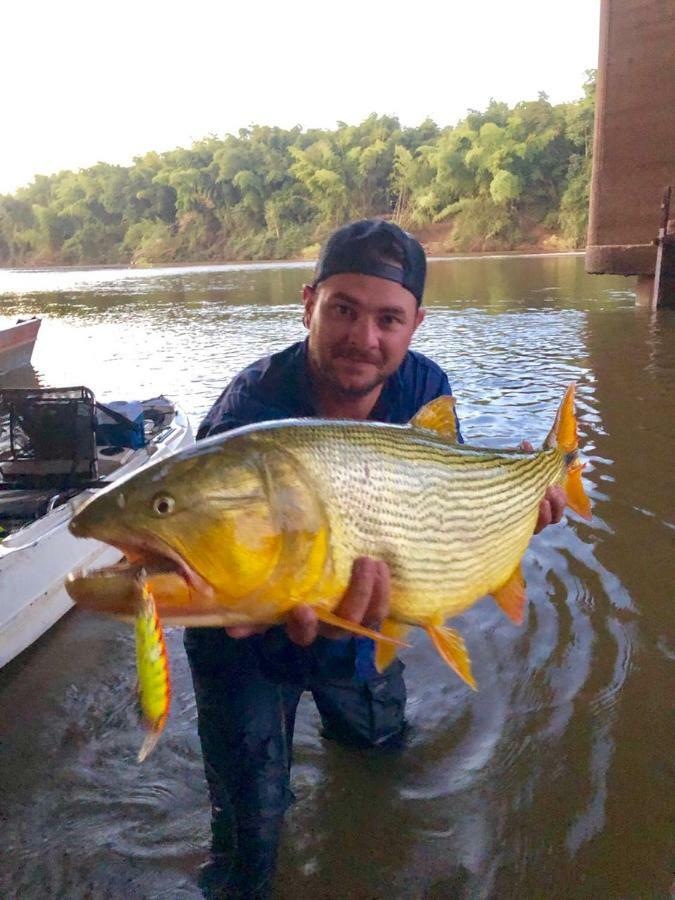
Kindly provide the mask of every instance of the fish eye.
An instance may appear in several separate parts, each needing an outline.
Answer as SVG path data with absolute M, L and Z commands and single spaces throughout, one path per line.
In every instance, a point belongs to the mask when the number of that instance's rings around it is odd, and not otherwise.
M 155 497 L 152 504 L 154 512 L 160 516 L 166 516 L 171 514 L 174 510 L 175 506 L 175 499 L 169 495 L 162 495 L 160 494 Z

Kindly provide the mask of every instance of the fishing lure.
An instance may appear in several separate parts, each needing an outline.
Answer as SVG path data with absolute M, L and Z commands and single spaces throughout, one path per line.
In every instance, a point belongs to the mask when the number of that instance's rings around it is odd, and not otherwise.
M 168 657 L 163 632 L 158 616 L 154 597 L 143 575 L 138 581 L 138 611 L 135 622 L 136 656 L 139 700 L 142 716 L 147 733 L 138 755 L 138 762 L 143 762 L 156 746 L 163 730 L 168 716 L 171 694 Z

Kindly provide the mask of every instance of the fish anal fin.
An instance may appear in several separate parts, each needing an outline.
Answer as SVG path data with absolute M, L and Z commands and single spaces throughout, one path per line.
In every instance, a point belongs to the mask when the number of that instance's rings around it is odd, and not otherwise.
M 432 430 L 453 441 L 457 441 L 457 423 L 455 411 L 455 398 L 449 395 L 444 395 L 434 399 L 422 407 L 411 420 L 410 424 L 415 427 Z
M 375 657 L 375 665 L 378 672 L 383 672 L 395 660 L 397 649 L 396 645 L 379 641 L 376 646 Z M 397 623 L 390 619 L 385 619 L 381 626 L 381 635 L 396 639 L 402 642 L 410 626 Z
M 473 690 L 477 690 L 477 686 L 472 674 L 469 653 L 461 636 L 455 630 L 439 625 L 428 625 L 426 630 L 438 652 L 444 660 Z
M 568 469 L 565 480 L 564 487 L 567 497 L 567 505 L 579 515 L 589 520 L 592 518 L 592 514 L 590 501 L 584 490 L 581 474 L 585 464 L 578 464 Z
M 526 586 L 520 563 L 509 578 L 499 589 L 492 592 L 495 601 L 508 618 L 517 625 L 521 625 L 523 621 L 526 602 Z
M 340 617 L 329 611 L 318 607 L 314 607 L 315 612 L 319 620 L 324 623 L 344 630 L 359 636 L 369 638 L 379 643 L 384 643 L 396 647 L 407 647 L 409 645 L 394 637 L 387 635 Z

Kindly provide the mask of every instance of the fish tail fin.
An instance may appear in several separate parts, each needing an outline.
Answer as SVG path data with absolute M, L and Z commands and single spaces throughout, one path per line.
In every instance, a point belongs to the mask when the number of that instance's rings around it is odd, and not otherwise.
M 477 690 L 477 686 L 472 674 L 469 654 L 465 644 L 458 632 L 444 626 L 430 625 L 425 628 L 438 652 L 444 660 L 473 690 Z
M 577 422 L 574 410 L 575 384 L 570 384 L 566 391 L 557 413 L 553 426 L 546 439 L 544 446 L 548 448 L 557 448 L 566 456 L 567 472 L 563 483 L 563 487 L 567 495 L 568 506 L 581 516 L 587 519 L 592 517 L 590 500 L 585 492 L 581 476 L 584 466 L 578 459 L 578 445 Z
M 375 658 L 375 665 L 378 672 L 383 672 L 394 660 L 398 649 L 396 645 L 386 643 L 380 641 L 376 643 Z M 396 639 L 402 642 L 410 626 L 396 622 L 388 618 L 383 621 L 380 629 L 380 633 L 388 637 Z
M 572 383 L 568 387 L 558 410 L 552 427 L 544 443 L 545 448 L 557 448 L 566 454 L 573 454 L 578 448 L 577 425 L 574 409 L 574 401 L 576 385 Z
M 592 517 L 591 505 L 590 500 L 584 490 L 581 474 L 586 465 L 578 461 L 569 466 L 563 486 L 567 497 L 567 505 L 583 518 L 590 520 Z
M 148 731 L 138 756 L 138 762 L 143 762 L 155 747 L 164 728 L 168 715 L 170 703 L 171 691 L 167 650 L 153 595 L 145 582 L 140 587 L 140 600 L 135 625 L 139 701 L 144 722 Z

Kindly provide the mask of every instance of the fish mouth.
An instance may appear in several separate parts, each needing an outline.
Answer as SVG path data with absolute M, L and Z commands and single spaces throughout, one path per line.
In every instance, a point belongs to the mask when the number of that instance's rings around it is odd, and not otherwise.
M 213 594 L 213 590 L 206 580 L 190 566 L 185 561 L 172 547 L 160 538 L 148 535 L 140 537 L 125 537 L 123 541 L 107 541 L 124 553 L 127 563 L 132 566 L 139 566 L 150 574 L 154 572 L 172 572 L 182 577 L 193 593 L 208 597 Z
M 154 536 L 133 537 L 125 536 L 123 540 L 104 539 L 124 554 L 124 558 L 114 565 L 96 568 L 77 570 L 69 574 L 66 581 L 66 588 L 71 598 L 82 607 L 126 618 L 133 615 L 137 605 L 139 586 L 145 582 L 158 594 L 159 605 L 177 609 L 185 604 L 212 603 L 214 592 L 212 586 L 197 572 L 172 548 L 162 540 Z

